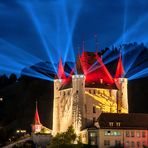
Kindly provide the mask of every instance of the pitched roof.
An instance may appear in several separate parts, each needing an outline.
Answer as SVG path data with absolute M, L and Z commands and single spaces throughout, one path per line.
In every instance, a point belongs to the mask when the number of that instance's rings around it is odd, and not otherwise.
M 94 83 L 96 82 L 92 83 L 87 83 L 86 82 L 85 87 L 96 88 L 112 89 L 118 89 L 116 85 L 114 84 L 116 83 L 112 84 L 98 83 Z
M 148 114 L 133 113 L 125 114 L 121 113 L 123 114 L 111 113 L 103 113 L 99 116 L 98 121 L 101 129 L 102 128 L 108 128 L 112 129 L 116 128 L 121 129 L 148 129 Z M 110 126 L 109 122 L 113 122 L 113 126 Z M 116 123 L 119 122 L 120 122 L 120 126 L 118 125 L 117 127 Z

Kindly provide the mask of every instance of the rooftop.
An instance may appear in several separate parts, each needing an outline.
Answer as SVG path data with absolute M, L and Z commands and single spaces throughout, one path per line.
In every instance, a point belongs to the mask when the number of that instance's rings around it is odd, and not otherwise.
M 125 114 L 121 113 L 123 114 L 111 113 L 102 113 L 98 119 L 98 121 L 101 129 L 102 128 L 107 128 L 112 129 L 116 128 L 121 129 L 148 129 L 148 114 L 133 113 Z M 113 124 L 111 125 L 110 123 L 112 122 Z M 120 123 L 120 125 L 118 124 L 117 126 L 117 123 Z

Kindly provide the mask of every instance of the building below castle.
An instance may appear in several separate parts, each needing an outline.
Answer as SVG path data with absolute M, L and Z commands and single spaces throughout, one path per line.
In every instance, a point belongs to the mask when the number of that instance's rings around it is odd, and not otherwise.
M 92 126 L 86 129 L 82 130 L 80 136 L 81 134 L 82 143 L 93 145 L 97 145 L 100 148 L 116 147 L 133 148 L 144 148 L 148 147 L 148 114 L 142 114 L 134 113 L 126 114 L 120 113 L 122 114 L 112 113 L 102 113 L 95 124 L 97 126 Z

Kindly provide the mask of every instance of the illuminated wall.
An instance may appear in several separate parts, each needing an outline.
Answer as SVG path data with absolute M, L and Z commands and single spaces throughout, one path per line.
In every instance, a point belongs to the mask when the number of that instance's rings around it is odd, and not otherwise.
M 115 82 L 119 90 L 118 91 L 117 103 L 118 105 L 118 113 L 128 113 L 128 82 L 127 78 L 117 78 Z
M 64 88 L 64 83 L 62 83 L 61 79 L 58 79 L 54 80 L 54 95 L 53 116 L 53 135 L 54 135 L 59 132 L 63 132 L 67 130 L 67 128 L 72 124 L 77 134 L 79 134 L 81 130 L 86 128 L 92 125 L 97 119 L 101 113 L 101 112 L 118 113 L 128 113 L 128 109 L 127 88 L 127 79 L 125 78 L 120 78 L 116 79 L 116 82 L 117 88 L 107 89 L 107 88 L 87 87 L 86 88 L 85 81 L 85 76 L 83 75 L 72 75 L 72 80 L 69 87 Z

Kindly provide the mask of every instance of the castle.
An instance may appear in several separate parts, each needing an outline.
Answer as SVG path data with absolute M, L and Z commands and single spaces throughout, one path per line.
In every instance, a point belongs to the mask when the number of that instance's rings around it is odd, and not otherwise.
M 75 75 L 72 68 L 72 70 L 68 77 L 66 75 L 62 64 L 62 60 L 60 60 L 58 70 L 58 78 L 54 80 L 54 91 L 53 114 L 53 135 L 56 135 L 57 133 L 66 131 L 69 126 L 72 125 L 78 135 L 82 130 L 87 128 L 92 125 L 96 121 L 98 117 L 102 112 L 107 113 L 128 113 L 128 89 L 127 91 L 128 82 L 127 78 L 124 78 L 124 69 L 122 63 L 122 59 L 120 55 L 118 62 L 115 74 L 113 78 L 108 70 L 101 57 L 98 53 L 88 52 L 83 51 L 81 56 L 78 56 L 75 68 L 76 70 Z

